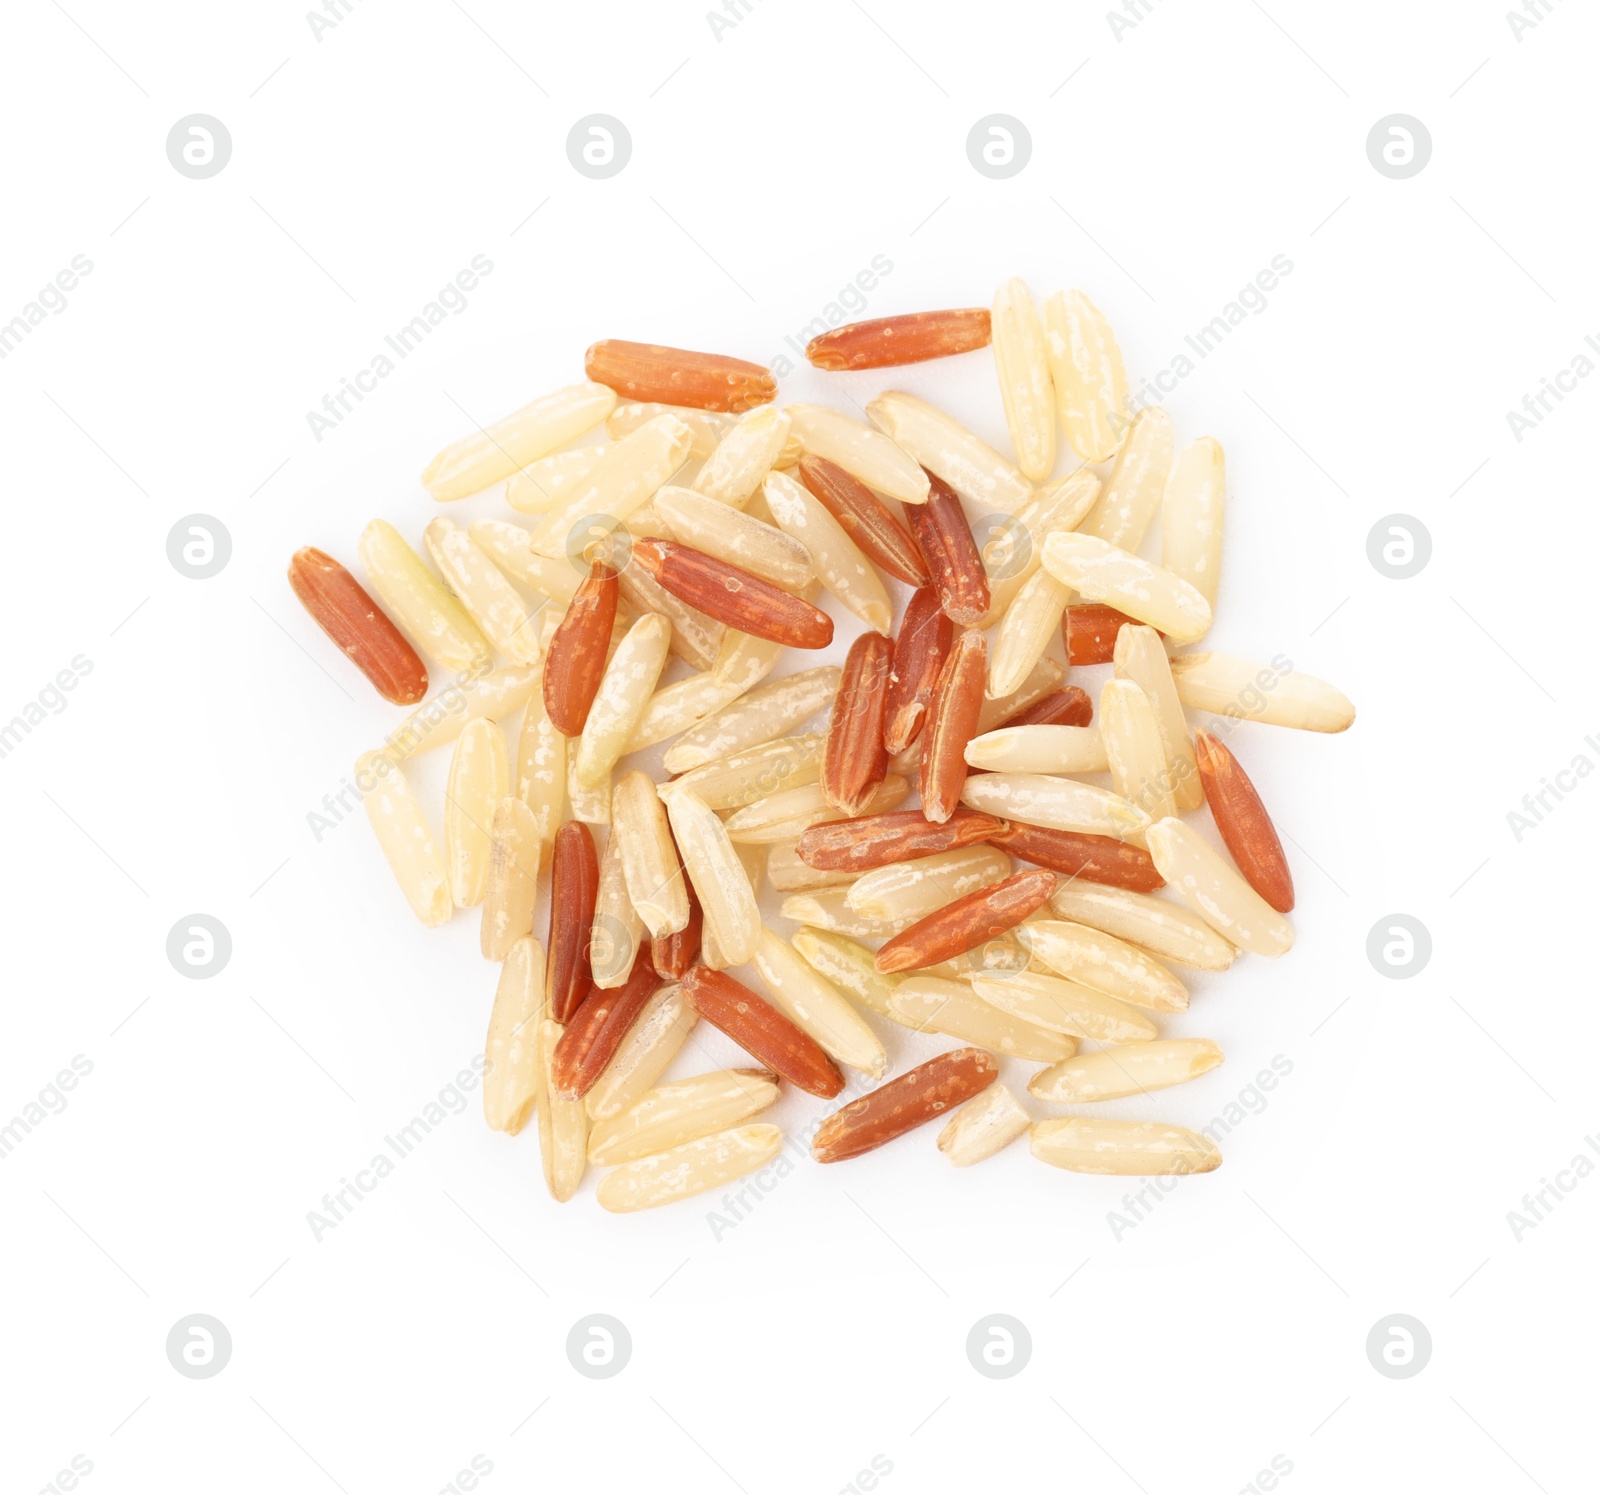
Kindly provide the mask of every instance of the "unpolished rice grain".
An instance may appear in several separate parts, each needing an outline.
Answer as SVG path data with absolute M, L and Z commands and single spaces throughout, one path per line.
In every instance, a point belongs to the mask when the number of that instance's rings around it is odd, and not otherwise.
M 1004 728 L 975 737 L 966 747 L 966 762 L 974 768 L 1000 772 L 1053 775 L 1070 775 L 1108 771 L 1109 763 L 1100 727 L 1034 725 Z
M 733 1126 L 770 1107 L 778 1097 L 777 1078 L 766 1070 L 744 1068 L 719 1070 L 668 1083 L 649 1091 L 625 1112 L 595 1124 L 588 1135 L 589 1163 L 606 1168 L 647 1157 Z
M 762 920 L 746 870 L 716 813 L 689 790 L 674 786 L 663 794 L 674 838 L 704 915 L 703 942 L 709 935 L 729 964 L 740 965 L 752 958 L 759 940 Z
M 834 409 L 810 404 L 792 404 L 786 407 L 793 431 L 805 450 L 836 464 L 873 489 L 904 502 L 915 504 L 927 502 L 929 480 L 915 459 L 891 439 Z
M 1040 489 L 1008 522 L 986 538 L 980 550 L 991 593 L 990 609 L 979 625 L 987 630 L 1002 619 L 1020 590 L 1040 568 L 1044 542 L 1056 530 L 1071 532 L 1079 528 L 1100 494 L 1100 480 L 1089 467 L 1081 467 L 1054 486 Z
M 1039 971 L 1021 970 L 973 975 L 971 983 L 975 996 L 1013 1017 L 1049 1030 L 1104 1043 L 1125 1043 L 1156 1038 L 1158 1030 L 1154 1021 L 1131 1005 L 1076 982 Z
M 619 587 L 616 573 L 604 560 L 596 560 L 551 635 L 541 676 L 544 707 L 558 731 L 569 738 L 581 735 L 611 652 L 611 635 L 618 608 Z
M 1166 570 L 1190 583 L 1215 608 L 1218 588 L 1226 487 L 1223 447 L 1213 437 L 1202 437 L 1180 451 L 1173 466 L 1162 504 L 1162 564 Z
M 504 735 L 496 724 L 479 717 L 469 722 L 456 743 L 448 778 L 444 817 L 446 862 L 449 870 L 452 899 L 458 908 L 474 907 L 483 901 L 489 868 L 491 821 L 509 789 L 509 764 Z
M 827 802 L 849 816 L 861 813 L 885 778 L 888 756 L 884 743 L 893 646 L 885 636 L 869 631 L 858 636 L 848 652 L 829 725 L 819 783 Z
M 1190 909 L 1171 900 L 1074 878 L 1061 884 L 1051 899 L 1051 907 L 1060 918 L 1099 929 L 1151 953 L 1158 958 L 1199 969 L 1220 971 L 1230 968 L 1236 953 L 1233 946 Z
M 809 551 L 799 540 L 714 498 L 692 490 L 669 485 L 657 493 L 653 505 L 674 538 L 782 587 L 798 591 L 813 579 L 814 568 Z
M 558 560 L 543 556 L 532 550 L 532 534 L 522 527 L 498 520 L 478 519 L 471 522 L 468 531 L 470 537 L 510 579 L 539 593 L 562 609 L 569 603 L 587 570 L 581 570 L 563 553 Z
M 536 1102 L 541 1159 L 547 1190 L 557 1202 L 566 1202 L 574 1196 L 585 1172 L 588 1119 L 582 1099 L 567 1099 L 556 1092 L 552 1079 L 553 1055 L 564 1031 L 562 1023 L 546 1018 L 539 1023 L 538 1042 L 539 1081 Z
M 1000 882 L 1011 873 L 1011 858 L 991 846 L 977 845 L 888 865 L 866 873 L 851 883 L 846 900 L 849 906 L 864 916 L 887 923 L 905 923 L 924 918 L 957 899 Z
M 624 599 L 636 614 L 659 613 L 671 624 L 670 651 L 697 669 L 712 668 L 728 631 L 726 625 L 698 610 L 666 590 L 644 568 L 630 565 L 620 574 L 619 583 Z
M 703 461 L 709 457 L 734 423 L 737 417 L 725 412 L 694 409 L 690 407 L 653 402 L 620 402 L 606 419 L 606 430 L 614 442 L 620 440 L 661 415 L 670 415 L 684 424 L 691 434 L 690 458 Z
M 670 636 L 670 623 L 659 614 L 646 614 L 635 622 L 607 665 L 576 750 L 576 778 L 582 787 L 593 788 L 606 781 L 613 766 L 623 754 L 648 703 L 666 660 Z
M 608 452 L 607 445 L 597 445 L 553 454 L 526 466 L 506 479 L 501 493 L 508 506 L 520 513 L 542 515 L 554 509 L 579 481 L 587 475 Z
M 859 479 L 823 458 L 808 454 L 797 464 L 797 475 L 811 493 L 829 510 L 862 551 L 881 568 L 914 588 L 928 585 L 927 563 L 905 523 Z
M 717 658 L 710 670 L 655 691 L 628 744 L 627 752 L 636 752 L 695 727 L 752 688 L 772 670 L 783 647 L 777 643 L 728 628 Z
M 609 449 L 606 456 L 578 482 L 570 496 L 546 516 L 533 534 L 533 548 L 543 555 L 561 560 L 570 553 L 573 529 L 584 519 L 597 515 L 624 522 L 663 486 L 687 459 L 693 437 L 685 425 L 670 415 L 662 415 L 645 424 Z
M 949 821 L 961 801 L 968 775 L 964 754 L 967 745 L 980 730 L 984 678 L 987 661 L 987 645 L 982 633 L 968 628 L 957 638 L 943 665 L 930 706 L 928 727 L 923 731 L 919 785 L 926 819 L 941 824 Z
M 1035 1122 L 1030 1138 L 1034 1157 L 1068 1171 L 1106 1175 L 1184 1175 L 1209 1172 L 1220 1166 L 1222 1158 L 1217 1146 L 1207 1138 L 1184 1128 L 1160 1123 L 1074 1117 Z
M 1185 705 L 1232 718 L 1332 734 L 1346 730 L 1356 718 L 1352 703 L 1329 682 L 1295 671 L 1282 654 L 1268 664 L 1263 664 L 1235 655 L 1211 652 L 1180 656 L 1172 660 L 1172 672 L 1178 696 Z
M 689 896 L 664 807 L 657 794 L 653 779 L 636 769 L 621 778 L 613 793 L 613 836 L 620 842 L 622 864 L 631 903 L 653 938 L 660 939 L 684 929 L 689 921 Z
M 332 643 L 355 665 L 384 699 L 399 705 L 415 705 L 427 694 L 428 670 L 412 645 L 345 566 L 319 549 L 305 546 L 293 554 L 286 576 L 298 600 Z
M 663 765 L 669 773 L 681 774 L 737 752 L 782 737 L 833 700 L 842 675 L 838 666 L 819 666 L 761 687 L 735 700 L 683 734 L 664 754 Z
M 1154 708 L 1163 753 L 1169 769 L 1171 793 L 1178 812 L 1198 809 L 1204 797 L 1196 765 L 1194 749 L 1166 651 L 1157 632 L 1143 624 L 1128 624 L 1118 631 L 1114 653 L 1116 678 L 1130 680 L 1146 692 Z
M 491 825 L 488 872 L 480 928 L 480 949 L 486 960 L 505 959 L 513 944 L 531 931 L 541 867 L 548 853 L 535 812 L 518 798 L 507 796 L 496 807 Z
M 921 811 L 911 810 L 855 819 L 811 828 L 799 840 L 795 851 L 812 868 L 841 871 L 851 876 L 878 868 L 976 844 L 1008 829 L 1005 823 L 975 811 L 958 809 L 946 823 L 938 824 L 928 821 Z
M 1020 686 L 1050 643 L 1073 591 L 1041 567 L 1023 586 L 1001 620 L 993 647 L 986 688 L 987 699 L 1007 697 Z
M 726 506 L 741 507 L 758 488 L 765 476 L 772 470 L 788 441 L 791 419 L 788 413 L 774 405 L 765 405 L 747 412 L 728 431 L 696 476 L 693 487 L 696 492 Z
M 965 308 L 896 315 L 834 327 L 812 338 L 805 348 L 807 358 L 815 367 L 834 371 L 889 367 L 946 357 L 980 348 L 990 340 L 991 318 L 986 308 Z
M 1135 682 L 1114 678 L 1103 685 L 1098 719 L 1115 791 L 1154 820 L 1173 814 L 1175 809 L 1171 786 L 1173 776 L 1166 760 L 1154 705 L 1150 698 Z
M 999 1069 L 993 1056 L 975 1047 L 944 1052 L 869 1093 L 852 1101 L 824 1120 L 813 1137 L 812 1154 L 818 1163 L 833 1163 L 860 1156 L 947 1112 L 992 1085 Z
M 1171 419 L 1163 408 L 1154 405 L 1139 412 L 1132 423 L 1098 503 L 1079 528 L 1084 532 L 1130 552 L 1137 552 L 1161 505 L 1171 466 L 1174 441 Z
M 660 982 L 647 955 L 639 955 L 625 982 L 617 989 L 592 988 L 569 1022 L 553 1057 L 551 1075 L 556 1092 L 568 1098 L 581 1098 L 594 1085 Z
M 1105 317 L 1088 297 L 1077 290 L 1051 295 L 1045 306 L 1045 324 L 1051 376 L 1070 447 L 1085 461 L 1102 462 L 1112 458 L 1126 433 L 1128 414 L 1128 392 L 1120 349 Z
M 543 700 L 542 673 L 546 664 L 540 663 L 541 680 L 528 702 L 520 729 L 515 777 L 515 791 L 532 813 L 539 840 L 547 852 L 562 819 L 565 806 L 567 770 L 567 739 L 551 721 Z
M 990 840 L 1018 858 L 1068 877 L 1150 892 L 1164 882 L 1145 849 L 1110 837 L 1011 823 L 1008 830 L 991 835 Z
M 480 431 L 447 446 L 436 455 L 423 472 L 422 482 L 436 500 L 445 501 L 467 497 L 559 448 L 605 419 L 617 403 L 614 391 L 601 385 L 587 382 L 560 389 L 529 404 Z
M 680 875 L 686 890 L 689 907 L 689 917 L 684 929 L 651 940 L 650 958 L 655 971 L 662 980 L 679 981 L 699 956 L 702 944 L 703 926 L 703 915 L 686 873 L 682 872 L 679 858 Z
M 1107 603 L 1168 635 L 1175 642 L 1190 642 L 1204 635 L 1211 625 L 1211 608 L 1205 598 L 1190 583 L 1140 558 L 1087 534 L 1056 531 L 1045 541 L 1042 565 L 1065 584 L 1074 588 L 1084 600 Z
M 966 1167 L 987 1159 L 1002 1150 L 1030 1127 L 1031 1118 L 1004 1083 L 996 1082 L 955 1110 L 939 1135 L 936 1144 L 952 1166 Z
M 411 909 L 427 927 L 435 927 L 448 921 L 454 910 L 447 866 L 416 799 L 397 764 L 380 753 L 366 753 L 356 763 L 354 778 L 362 793 L 363 803 L 379 844 Z
M 583 822 L 567 822 L 558 832 L 553 855 L 548 920 L 546 997 L 550 1016 L 559 1023 L 568 1021 L 587 995 L 591 974 L 591 938 L 600 877 L 600 863 L 592 832 Z
M 360 537 L 359 554 L 369 585 L 388 612 L 422 652 L 450 671 L 471 671 L 488 667 L 491 647 L 462 604 L 434 576 L 393 526 L 380 519 L 373 519 Z
M 1151 856 L 1172 890 L 1223 937 L 1244 951 L 1272 957 L 1285 953 L 1293 945 L 1294 933 L 1287 920 L 1267 903 L 1195 829 L 1171 817 L 1151 826 L 1148 839 Z
M 1202 731 L 1196 734 L 1197 760 L 1205 792 L 1217 829 L 1245 880 L 1279 913 L 1288 913 L 1295 905 L 1292 876 L 1276 828 L 1251 780 L 1230 750 L 1212 734 Z
M 643 568 L 660 586 L 684 602 L 732 628 L 799 649 L 818 649 L 828 646 L 834 635 L 833 619 L 803 598 L 719 558 L 674 541 L 636 537 L 631 550 L 632 569 Z
M 599 877 L 589 938 L 589 959 L 593 986 L 602 991 L 619 989 L 628 981 L 646 938 L 644 924 L 633 904 L 626 885 L 621 840 L 614 825 L 599 861 Z
M 532 664 L 538 661 L 538 626 L 524 603 L 489 557 L 472 540 L 470 534 L 442 515 L 429 523 L 423 535 L 431 556 L 457 597 L 496 650 L 514 664 Z
M 876 569 L 831 513 L 805 487 L 783 472 L 772 472 L 762 487 L 769 509 L 782 530 L 807 549 L 819 579 L 845 607 L 878 633 L 888 635 L 892 630 L 893 609 L 883 582 Z
M 1065 778 L 1029 773 L 991 773 L 967 777 L 962 792 L 962 804 L 1003 819 L 1046 828 L 1141 841 L 1151 820 L 1136 806 L 1107 790 Z
M 768 882 L 775 891 L 795 892 L 852 883 L 859 874 L 853 870 L 826 870 L 813 867 L 798 857 L 796 840 L 785 840 L 767 844 L 766 874 Z
M 690 1000 L 699 1014 L 768 1068 L 810 1094 L 830 1100 L 844 1089 L 844 1076 L 818 1043 L 768 1000 L 732 977 L 697 966 L 688 973 L 683 984 Z
M 577 743 L 575 739 L 569 745 L 567 757 L 568 769 L 568 806 L 571 819 L 590 825 L 609 825 L 612 788 L 611 776 L 608 772 L 601 782 L 591 787 L 582 784 L 577 777 Z
M 918 588 L 906 603 L 895 644 L 888 702 L 886 707 L 885 748 L 895 756 L 895 766 L 905 772 L 905 754 L 914 754 L 913 762 L 920 761 L 921 749 L 918 742 L 942 667 L 955 638 L 954 622 L 943 609 L 938 590 L 930 585 Z
M 993 1053 L 1053 1064 L 1076 1053 L 1077 1040 L 1064 1034 L 1050 1031 L 1004 1012 L 977 997 L 965 983 L 918 975 L 906 979 L 890 999 L 891 1013 L 906 1026 L 948 1035 Z
M 835 988 L 844 992 L 858 1004 L 893 1021 L 901 1021 L 892 1011 L 891 1000 L 895 991 L 905 978 L 899 975 L 878 973 L 875 966 L 873 952 L 847 936 L 811 927 L 802 927 L 795 932 L 791 942 L 798 953 Z
M 671 783 L 671 791 L 688 790 L 714 810 L 737 809 L 786 790 L 818 782 L 826 740 L 825 733 L 811 733 L 776 739 L 717 759 L 687 772 Z
M 506 957 L 496 989 L 486 1038 L 482 1101 L 486 1124 L 493 1130 L 514 1134 L 520 1131 L 530 1116 L 537 1091 L 538 1027 L 544 1013 L 544 948 L 529 935 L 516 940 Z
M 975 735 L 986 733 L 1009 722 L 1011 718 L 1030 708 L 1060 686 L 1064 677 L 1063 667 L 1057 660 L 1046 656 L 1037 661 L 1019 687 L 1009 695 L 991 700 L 985 699 L 980 708 Z
M 912 395 L 890 390 L 867 404 L 867 417 L 900 448 L 970 501 L 1014 515 L 1033 495 L 1033 485 L 1022 471 L 950 416 Z
M 593 1121 L 601 1121 L 626 1111 L 656 1083 L 682 1048 L 698 1020 L 680 986 L 676 983 L 662 987 L 652 996 L 597 1081 L 585 1098 L 585 1109 Z
M 623 1165 L 602 1177 L 595 1196 L 602 1208 L 612 1212 L 634 1212 L 720 1188 L 774 1160 L 782 1146 L 782 1134 L 776 1126 L 757 1124 L 723 1131 Z
M 1019 468 L 1032 483 L 1044 482 L 1054 467 L 1056 452 L 1056 413 L 1043 324 L 1027 284 L 1018 278 L 1005 282 L 996 294 L 992 311 L 992 333 L 995 364 L 1008 427 Z
M 903 925 L 873 919 L 859 913 L 849 906 L 846 896 L 849 890 L 847 885 L 817 889 L 791 895 L 783 901 L 780 911 L 782 917 L 825 931 L 856 939 L 889 937 L 897 932 Z
M 908 512 L 907 519 L 916 544 L 925 559 L 930 578 L 946 614 L 957 624 L 967 628 L 980 624 L 991 606 L 986 570 L 969 519 L 955 490 L 935 474 L 930 480 L 929 502 Z
M 530 697 L 542 676 L 534 664 L 516 664 L 508 669 L 494 669 L 474 680 L 460 680 L 418 706 L 386 739 L 383 755 L 394 762 L 453 742 L 473 717 L 488 717 L 492 723 L 510 715 Z
M 1078 1104 L 1141 1095 L 1184 1083 L 1205 1074 L 1223 1062 L 1222 1051 L 1211 1039 L 1175 1039 L 1144 1042 L 1075 1056 L 1036 1074 L 1029 1080 L 1028 1091 L 1039 1099 L 1059 1103 Z
M 1030 726 L 1066 726 L 1081 728 L 1091 724 L 1094 716 L 1094 704 L 1082 687 L 1072 686 L 1052 691 L 1031 706 L 1007 719 L 1002 725 L 1008 728 Z
M 1074 603 L 1065 609 L 1062 625 L 1062 637 L 1068 665 L 1096 665 L 1110 663 L 1114 658 L 1116 644 L 1123 628 L 1141 626 L 1126 613 L 1102 603 Z
M 1036 960 L 1064 977 L 1140 1007 L 1160 1012 L 1181 1012 L 1189 1006 L 1189 994 L 1177 977 L 1152 957 L 1103 931 L 1066 921 L 1039 919 L 1018 928 L 1018 937 Z
M 856 1011 L 787 941 L 769 929 L 763 928 L 753 961 L 767 987 L 772 1004 L 804 1032 L 810 1035 L 833 1060 L 880 1079 L 889 1062 L 883 1044 Z
M 820 782 L 784 791 L 736 811 L 724 822 L 729 836 L 737 846 L 757 848 L 795 839 L 810 827 L 841 820 L 845 812 L 829 804 Z M 893 810 L 910 795 L 910 782 L 897 774 L 885 778 L 861 809 L 862 815 L 875 815 Z
M 738 413 L 771 401 L 777 392 L 774 377 L 760 365 L 730 356 L 618 339 L 605 339 L 592 344 L 585 352 L 585 373 L 590 379 L 606 385 L 624 397 L 639 401 L 668 400 L 695 408 Z

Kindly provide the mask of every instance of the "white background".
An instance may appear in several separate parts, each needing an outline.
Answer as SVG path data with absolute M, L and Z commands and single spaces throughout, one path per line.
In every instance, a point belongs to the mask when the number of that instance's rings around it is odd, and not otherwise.
M 838 1492 L 881 1455 L 885 1490 L 953 1491 L 1004 1483 L 1147 1494 L 1245 1490 L 1279 1456 L 1288 1490 L 1587 1488 L 1593 1235 L 1600 1185 L 1582 1182 L 1518 1241 L 1506 1218 L 1598 1128 L 1587 930 L 1599 789 L 1584 783 L 1518 843 L 1505 816 L 1600 730 L 1588 623 L 1595 539 L 1590 380 L 1518 444 L 1504 416 L 1600 330 L 1593 295 L 1593 15 L 1563 3 L 1518 41 L 1497 4 L 1162 3 L 1118 40 L 1097 6 L 757 3 L 719 39 L 696 4 L 524 8 L 501 0 L 362 0 L 318 41 L 297 5 L 21 0 L 5 8 L 7 174 L 0 321 L 81 253 L 94 270 L 0 365 L 8 550 L 0 719 L 10 719 L 80 653 L 94 668 L 1 765 L 8 945 L 0 1120 L 14 1116 L 79 1053 L 94 1069 L 3 1161 L 5 1487 L 41 1491 L 78 1455 L 91 1491 L 444 1491 L 476 1454 L 495 1466 L 482 1487 Z M 471 916 L 431 933 L 409 918 L 360 815 L 315 841 L 305 818 L 397 720 L 300 611 L 283 579 L 293 549 L 313 543 L 352 563 L 360 527 L 382 514 L 415 541 L 435 508 L 416 475 L 441 444 L 578 375 L 588 342 L 618 335 L 769 359 L 877 254 L 893 262 L 866 315 L 987 302 L 1001 278 L 1086 289 L 1115 323 L 1132 373 L 1154 373 L 1278 253 L 1295 267 L 1256 314 L 1167 398 L 1181 440 L 1213 433 L 1227 448 L 1231 505 L 1215 644 L 1334 679 L 1361 709 L 1342 738 L 1245 727 L 1233 741 L 1285 831 L 1300 894 L 1293 953 L 1193 980 L 1194 1008 L 1166 1030 L 1215 1036 L 1229 1062 L 1194 1086 L 1107 1110 L 1205 1125 L 1278 1054 L 1293 1072 L 1224 1143 L 1225 1167 L 1184 1184 L 1120 1241 L 1106 1220 L 1128 1188 L 1040 1166 L 1024 1146 L 958 1174 L 921 1133 L 856 1164 L 798 1168 L 718 1240 L 704 1200 L 629 1218 L 544 1196 L 534 1138 L 489 1134 L 476 1096 L 319 1244 L 305 1217 L 480 1050 L 494 977 Z M 882 375 L 785 377 L 784 398 L 860 401 L 893 384 L 930 396 L 1005 446 L 989 355 Z M 305 417 L 478 253 L 495 267 L 452 319 L 319 444 Z M 614 1380 L 580 1379 L 563 1349 L 570 1326 L 597 1311 L 629 1326 L 634 1358 Z M 614 180 L 585 180 L 566 161 L 570 124 L 597 111 L 627 123 L 634 157 Z M 196 910 L 226 923 L 234 956 L 214 980 L 186 981 L 165 958 L 167 930 Z M 181 1379 L 163 1352 L 169 1327 L 198 1311 L 228 1325 L 233 1359 L 214 1380 Z M 1015 1379 L 982 1379 L 965 1357 L 967 1331 L 993 1311 L 1028 1325 L 1033 1359 Z M 1367 131 L 1395 111 L 1424 120 L 1435 147 L 1426 171 L 1394 182 L 1368 164 Z M 1394 911 L 1423 920 L 1435 949 L 1420 976 L 1387 981 L 1367 961 L 1367 931 Z M 226 170 L 193 182 L 166 161 L 167 130 L 195 111 L 220 117 L 234 140 Z M 1433 1359 L 1413 1380 L 1384 1379 L 1366 1359 L 1368 1330 L 1397 1311 L 1429 1326 Z M 1366 559 L 1367 531 L 1395 511 L 1421 519 L 1435 552 L 1414 580 L 1387 580 Z M 234 545 L 223 574 L 197 583 L 168 564 L 167 531 L 195 511 L 221 519 Z M 966 131 L 994 111 L 1026 122 L 1030 165 L 998 183 L 968 165 Z M 791 1095 L 776 1115 L 792 1131 L 831 1107 Z M 890 1035 L 897 1066 L 944 1046 Z M 733 1059 L 714 1037 L 679 1072 Z M 447 754 L 418 776 L 433 805 Z

